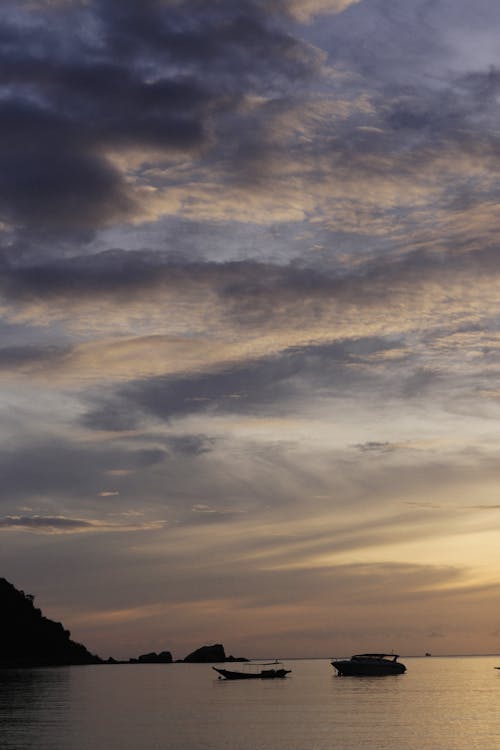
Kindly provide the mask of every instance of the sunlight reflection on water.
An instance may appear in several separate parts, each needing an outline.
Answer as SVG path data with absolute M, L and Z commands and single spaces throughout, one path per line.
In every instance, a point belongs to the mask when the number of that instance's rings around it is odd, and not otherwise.
M 0 723 L 1 745 L 5 750 L 85 750 L 107 748 L 126 750 L 361 750 L 494 750 L 500 747 L 500 672 L 493 669 L 500 661 L 494 657 L 403 659 L 409 669 L 405 675 L 379 678 L 338 678 L 327 660 L 300 660 L 287 662 L 294 672 L 285 680 L 238 682 L 219 681 L 209 665 L 124 665 L 0 671 Z

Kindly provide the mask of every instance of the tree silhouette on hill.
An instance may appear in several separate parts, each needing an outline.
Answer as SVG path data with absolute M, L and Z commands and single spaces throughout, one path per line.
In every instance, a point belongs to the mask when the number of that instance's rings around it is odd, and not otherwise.
M 71 640 L 69 631 L 65 629 L 61 623 L 53 621 L 43 616 L 42 611 L 34 606 L 34 596 L 17 589 L 4 578 L 0 578 L 0 667 L 23 667 L 89 664 L 103 663 L 100 658 L 92 654 L 82 645 Z

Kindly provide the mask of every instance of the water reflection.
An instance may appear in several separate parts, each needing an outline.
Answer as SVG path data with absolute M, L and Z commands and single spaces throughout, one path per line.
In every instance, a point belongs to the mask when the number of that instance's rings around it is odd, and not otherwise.
M 91 666 L 0 672 L 0 750 L 205 750 L 423 750 L 497 750 L 498 743 L 500 676 L 497 657 L 447 658 L 408 659 L 408 671 L 402 676 L 350 678 L 336 678 L 327 660 L 300 660 L 291 665 L 293 673 L 285 680 L 218 681 L 209 665 L 197 664 Z
M 64 724 L 68 714 L 64 709 L 68 706 L 70 691 L 70 670 L 65 668 L 13 669 L 0 670 L 0 735 L 2 739 L 2 749 L 47 748 L 57 747 L 52 744 L 55 733 L 60 737 L 64 735 Z

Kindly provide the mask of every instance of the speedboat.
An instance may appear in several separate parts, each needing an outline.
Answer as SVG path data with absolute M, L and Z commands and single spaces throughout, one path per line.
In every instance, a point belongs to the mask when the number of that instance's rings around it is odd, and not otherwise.
M 337 671 L 338 675 L 345 676 L 376 676 L 401 674 L 406 671 L 406 666 L 398 661 L 399 656 L 394 654 L 372 653 L 354 655 L 349 659 L 334 660 L 330 663 Z
M 260 664 L 254 663 L 248 663 L 242 671 L 230 670 L 216 667 L 212 667 L 219 675 L 219 679 L 224 678 L 228 680 L 257 679 L 273 679 L 286 677 L 291 671 L 284 668 L 281 662 L 275 661 L 273 662 Z

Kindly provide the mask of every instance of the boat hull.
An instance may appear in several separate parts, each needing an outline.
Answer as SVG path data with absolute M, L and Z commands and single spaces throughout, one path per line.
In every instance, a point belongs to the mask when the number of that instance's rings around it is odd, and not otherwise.
M 383 664 L 355 664 L 349 661 L 331 662 L 340 676 L 379 676 L 403 674 L 406 670 L 405 665 L 398 663 L 392 663 L 387 665 Z
M 406 671 L 406 667 L 397 661 L 398 656 L 394 654 L 372 653 L 353 655 L 350 659 L 341 659 L 330 662 L 340 676 L 378 676 L 402 674 Z
M 292 670 L 279 669 L 263 670 L 260 672 L 247 672 L 235 671 L 212 667 L 222 677 L 229 680 L 267 679 L 283 679 Z

